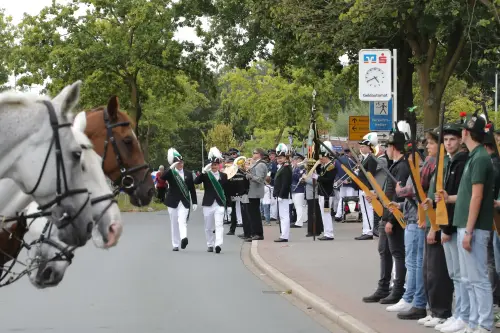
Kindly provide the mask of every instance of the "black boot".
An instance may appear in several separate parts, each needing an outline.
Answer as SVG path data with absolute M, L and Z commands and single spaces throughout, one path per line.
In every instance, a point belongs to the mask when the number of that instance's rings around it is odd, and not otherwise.
M 380 302 L 382 304 L 394 304 L 398 303 L 400 299 L 401 299 L 403 294 L 397 293 L 391 293 L 386 297 L 381 299 Z
M 385 292 L 377 290 L 375 293 L 369 296 L 365 297 L 363 297 L 362 301 L 366 303 L 377 303 L 382 299 L 388 296 L 389 294 L 389 292 Z
M 413 306 L 410 310 L 403 312 L 398 313 L 397 316 L 399 319 L 406 320 L 417 320 L 423 318 L 425 318 L 427 315 L 426 309 L 417 308 Z

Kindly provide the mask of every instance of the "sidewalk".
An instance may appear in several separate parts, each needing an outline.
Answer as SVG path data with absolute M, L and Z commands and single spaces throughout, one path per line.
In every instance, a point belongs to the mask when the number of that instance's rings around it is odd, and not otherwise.
M 279 237 L 279 227 L 275 224 L 271 227 L 265 227 L 265 240 L 257 242 L 258 255 L 268 264 L 310 292 L 326 301 L 338 312 L 345 312 L 373 330 L 382 333 L 402 332 L 409 333 L 438 332 L 433 329 L 418 325 L 416 321 L 405 321 L 397 319 L 396 314 L 385 311 L 386 306 L 378 303 L 368 304 L 362 302 L 362 297 L 369 295 L 375 291 L 379 277 L 379 256 L 377 251 L 378 237 L 371 241 L 357 241 L 353 239 L 361 234 L 361 223 L 335 223 L 335 241 L 315 241 L 311 238 L 305 237 L 307 231 L 306 226 L 300 229 L 291 229 L 290 243 L 274 243 L 273 240 Z M 358 333 L 363 329 L 356 329 Z

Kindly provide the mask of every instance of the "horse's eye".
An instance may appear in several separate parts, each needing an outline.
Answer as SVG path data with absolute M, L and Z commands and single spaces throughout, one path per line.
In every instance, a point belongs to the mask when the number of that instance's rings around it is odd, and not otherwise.
M 133 139 L 130 137 L 125 137 L 123 140 L 124 143 L 128 145 L 131 145 L 133 143 Z
M 73 157 L 76 161 L 80 161 L 82 153 L 80 152 L 82 151 L 76 151 L 72 153 Z

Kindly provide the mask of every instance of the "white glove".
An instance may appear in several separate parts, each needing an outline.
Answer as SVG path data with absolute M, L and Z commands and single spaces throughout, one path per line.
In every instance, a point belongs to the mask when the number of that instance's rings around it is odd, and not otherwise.
M 317 180 L 318 179 L 318 175 L 317 174 L 313 174 L 312 177 L 313 179 Z
M 207 164 L 202 171 L 203 175 L 204 174 L 210 170 L 211 168 L 211 164 Z
M 172 170 L 173 170 L 179 162 L 176 162 L 174 163 L 170 166 L 171 171 Z
M 251 174 L 247 174 L 246 177 L 249 181 L 250 180 L 252 179 L 252 175 Z
M 231 207 L 227 207 L 226 209 L 227 211 L 227 215 L 230 216 L 232 212 L 232 208 Z
M 193 204 L 192 207 L 193 212 L 196 211 L 197 207 L 197 204 Z
M 284 201 L 283 200 L 283 199 L 279 197 L 278 198 L 278 202 Z

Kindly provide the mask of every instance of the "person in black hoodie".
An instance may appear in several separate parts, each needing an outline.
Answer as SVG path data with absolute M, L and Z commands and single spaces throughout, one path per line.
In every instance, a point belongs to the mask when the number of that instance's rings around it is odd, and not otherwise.
M 275 240 L 275 242 L 288 242 L 290 230 L 290 214 L 289 210 L 291 201 L 292 169 L 287 157 L 288 153 L 288 148 L 284 143 L 280 143 L 276 148 L 277 160 L 278 166 L 274 182 L 273 197 L 277 198 L 278 204 L 278 208 L 277 206 L 281 233 L 280 238 Z
M 466 326 L 463 320 L 469 317 L 468 309 L 462 307 L 463 296 L 468 298 L 468 294 L 461 280 L 458 252 L 457 233 L 457 229 L 453 226 L 453 222 L 455 207 L 455 203 L 447 203 L 448 225 L 441 225 L 441 242 L 443 245 L 448 273 L 453 282 L 455 293 L 455 309 L 452 317 L 445 322 L 442 328 L 446 327 L 451 330 L 458 331 Z M 443 143 L 448 156 L 444 180 L 444 190 L 451 195 L 456 195 L 457 193 L 468 156 L 468 153 L 461 151 L 462 142 L 461 137 L 462 127 L 457 124 L 448 124 L 443 127 Z
M 374 294 L 363 298 L 363 302 L 370 303 L 380 302 L 382 304 L 396 304 L 402 297 L 404 293 L 404 285 L 406 274 L 405 257 L 404 230 L 399 224 L 394 216 L 388 209 L 384 209 L 383 215 L 380 221 L 379 230 L 379 241 L 378 248 L 380 257 L 381 271 L 377 289 Z M 389 171 L 400 184 L 403 188 L 410 174 L 410 170 L 408 164 L 404 160 L 406 138 L 404 133 L 399 130 L 391 134 L 388 141 L 387 155 L 392 162 Z M 383 188 L 386 195 L 394 204 L 398 204 L 401 208 L 405 198 L 398 197 L 396 191 L 396 185 L 392 179 L 388 177 Z M 394 257 L 396 269 L 396 275 L 392 292 L 389 291 L 393 262 Z M 397 127 L 400 128 L 400 122 Z M 369 197 L 365 198 L 370 201 Z

